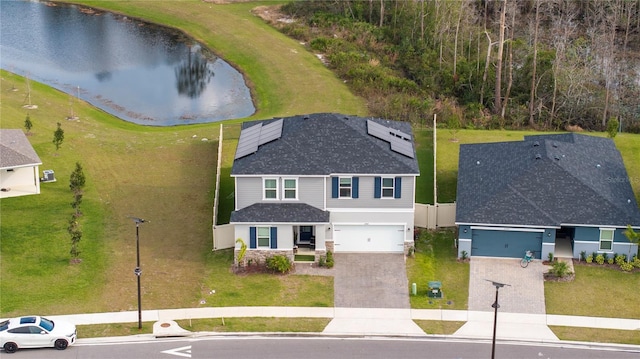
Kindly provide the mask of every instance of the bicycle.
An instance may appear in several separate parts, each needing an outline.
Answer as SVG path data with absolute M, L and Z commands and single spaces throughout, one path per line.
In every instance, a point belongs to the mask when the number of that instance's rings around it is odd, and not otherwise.
M 534 253 L 528 250 L 527 250 L 524 257 L 522 259 L 520 263 L 521 267 L 526 268 L 533 258 L 534 254 Z

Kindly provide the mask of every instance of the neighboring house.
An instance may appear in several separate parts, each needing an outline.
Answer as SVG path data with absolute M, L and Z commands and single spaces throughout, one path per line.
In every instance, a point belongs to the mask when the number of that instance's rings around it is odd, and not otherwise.
M 566 255 L 579 258 L 581 252 L 615 254 L 637 254 L 637 245 L 632 245 L 622 232 L 628 224 L 640 229 L 640 212 L 621 156 L 611 139 L 570 133 L 553 135 L 526 136 L 523 141 L 460 145 L 457 191 L 456 223 L 459 227 L 458 242 L 458 257 L 465 251 L 470 256 L 523 257 L 526 250 L 534 251 L 537 259 L 546 259 L 551 252 L 560 257 L 559 247 L 566 248 Z
M 282 253 L 293 260 L 294 250 L 305 249 L 315 256 L 316 260 L 327 252 L 406 252 L 413 244 L 414 199 L 416 178 L 419 173 L 410 123 L 324 113 L 243 123 L 231 175 L 235 181 L 235 208 L 230 221 L 235 226 L 235 237 L 243 240 L 249 246 L 245 259 L 263 262 L 266 257 Z
M 14 197 L 40 193 L 39 167 L 42 163 L 40 159 L 21 129 L 0 129 L 0 198 Z

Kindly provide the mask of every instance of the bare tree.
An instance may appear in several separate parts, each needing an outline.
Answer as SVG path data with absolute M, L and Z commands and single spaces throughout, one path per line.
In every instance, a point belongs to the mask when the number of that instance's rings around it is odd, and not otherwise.
M 494 101 L 494 113 L 499 114 L 501 110 L 502 106 L 501 90 L 502 84 L 502 70 L 503 62 L 504 40 L 504 36 L 506 25 L 506 14 L 507 0 L 502 0 L 502 7 L 500 15 L 498 49 L 496 68 L 496 73 Z
M 535 0 L 535 10 L 534 31 L 533 50 L 532 73 L 530 92 L 529 109 L 529 127 L 535 127 L 534 114 L 535 105 L 536 79 L 538 44 L 538 37 L 540 5 L 540 0 Z

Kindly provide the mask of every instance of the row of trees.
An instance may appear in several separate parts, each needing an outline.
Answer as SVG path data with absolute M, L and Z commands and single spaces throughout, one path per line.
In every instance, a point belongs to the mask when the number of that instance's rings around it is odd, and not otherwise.
M 463 126 L 486 127 L 525 127 L 557 129 L 571 125 L 589 129 L 603 130 L 610 119 L 617 118 L 625 130 L 640 132 L 640 107 L 636 99 L 640 96 L 640 0 L 479 0 L 475 1 L 425 0 L 334 0 L 293 2 L 282 7 L 281 11 L 299 21 L 276 25 L 286 33 L 308 43 L 312 49 L 325 54 L 331 68 L 349 83 L 353 90 L 369 99 L 370 108 L 376 115 L 418 122 L 434 111 L 459 121 Z

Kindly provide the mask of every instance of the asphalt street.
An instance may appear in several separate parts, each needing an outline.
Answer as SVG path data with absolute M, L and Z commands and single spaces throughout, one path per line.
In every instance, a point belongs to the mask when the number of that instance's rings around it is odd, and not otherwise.
M 306 358 L 311 359 L 342 358 L 382 359 L 395 358 L 440 358 L 463 359 L 491 358 L 491 341 L 473 341 L 434 337 L 420 339 L 398 338 L 354 338 L 312 337 L 216 336 L 188 340 L 180 339 L 153 340 L 145 342 L 113 343 L 80 343 L 63 351 L 48 349 L 21 350 L 11 355 L 11 358 L 46 359 L 110 359 L 129 359 L 152 358 L 164 359 L 193 358 L 202 359 L 206 358 L 281 359 Z M 560 343 L 538 344 L 518 342 L 500 342 L 496 344 L 495 358 L 546 359 L 588 359 L 605 358 L 637 359 L 640 354 L 640 348 L 628 346 Z

